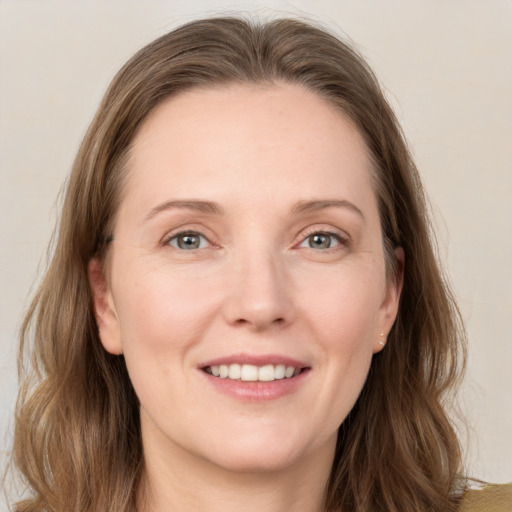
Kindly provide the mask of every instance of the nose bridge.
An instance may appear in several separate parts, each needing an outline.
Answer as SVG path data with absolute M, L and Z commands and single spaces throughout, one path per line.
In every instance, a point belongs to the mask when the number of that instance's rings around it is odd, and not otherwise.
M 257 330 L 261 330 L 271 325 L 288 323 L 291 319 L 293 309 L 289 292 L 289 281 L 281 252 L 273 248 L 271 243 L 252 244 L 247 244 L 242 247 L 238 247 L 233 256 L 233 270 L 231 278 L 231 287 L 226 306 L 226 313 L 229 323 L 246 324 Z

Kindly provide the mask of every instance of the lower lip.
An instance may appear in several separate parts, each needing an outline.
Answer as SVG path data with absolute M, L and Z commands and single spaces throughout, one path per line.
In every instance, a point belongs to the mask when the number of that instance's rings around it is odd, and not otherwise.
M 296 392 L 308 377 L 310 370 L 306 369 L 298 375 L 294 377 L 265 382 L 259 381 L 245 381 L 216 377 L 200 370 L 209 383 L 218 391 L 239 400 L 251 402 L 259 402 L 276 400 Z

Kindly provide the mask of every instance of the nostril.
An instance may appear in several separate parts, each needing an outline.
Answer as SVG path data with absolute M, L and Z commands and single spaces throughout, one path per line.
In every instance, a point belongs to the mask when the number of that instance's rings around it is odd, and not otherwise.
M 260 322 L 256 319 L 252 321 L 248 319 L 242 318 L 235 320 L 234 324 L 240 326 L 249 324 L 253 325 L 258 329 L 262 329 L 269 326 L 273 324 L 278 325 L 283 325 L 287 322 L 284 317 L 279 317 L 268 322 L 260 319 Z

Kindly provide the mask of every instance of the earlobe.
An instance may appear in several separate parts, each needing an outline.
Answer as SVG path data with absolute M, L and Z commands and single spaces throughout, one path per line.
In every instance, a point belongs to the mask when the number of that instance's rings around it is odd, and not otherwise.
M 88 263 L 88 279 L 91 292 L 92 302 L 94 314 L 98 328 L 100 339 L 103 346 L 111 354 L 118 355 L 122 353 L 122 347 L 118 320 L 112 296 L 100 262 L 96 257 Z
M 389 280 L 386 287 L 386 294 L 381 307 L 381 316 L 378 328 L 379 329 L 374 346 L 374 354 L 383 349 L 387 341 L 387 337 L 394 323 L 398 313 L 401 293 L 403 285 L 404 275 L 405 255 L 402 247 L 397 247 L 394 252 L 395 260 L 395 274 Z

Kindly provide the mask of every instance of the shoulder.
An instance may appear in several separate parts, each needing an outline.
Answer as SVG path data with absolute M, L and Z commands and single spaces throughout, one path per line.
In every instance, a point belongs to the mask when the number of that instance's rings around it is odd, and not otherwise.
M 512 512 L 512 483 L 501 485 L 490 485 L 486 486 L 481 489 L 469 490 L 464 496 L 461 507 L 460 512 Z

